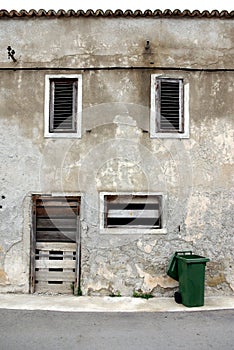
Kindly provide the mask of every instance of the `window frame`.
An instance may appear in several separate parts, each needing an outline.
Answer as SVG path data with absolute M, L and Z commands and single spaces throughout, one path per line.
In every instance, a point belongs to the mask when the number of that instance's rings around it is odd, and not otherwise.
M 151 95 L 150 118 L 150 138 L 189 138 L 189 84 L 184 77 L 172 75 L 152 74 L 151 77 Z M 163 80 L 172 82 L 179 81 L 179 87 L 180 95 L 179 99 L 180 109 L 180 117 L 179 122 L 180 126 L 179 130 L 172 131 L 172 130 L 167 131 L 160 129 L 160 124 L 161 116 L 160 112 L 161 96 L 161 91 L 157 91 L 158 87 L 158 81 L 163 81 Z
M 99 208 L 100 216 L 100 233 L 103 234 L 132 234 L 130 235 L 137 234 L 167 234 L 166 224 L 167 218 L 166 205 L 167 197 L 165 193 L 159 192 L 117 192 L 100 192 L 100 204 Z M 106 219 L 105 217 L 106 213 L 105 206 L 106 201 L 105 198 L 107 196 L 126 196 L 124 197 L 130 196 L 130 198 L 133 196 L 147 196 L 145 195 L 154 197 L 161 196 L 161 210 L 162 214 L 160 219 L 161 221 L 161 228 L 153 227 L 149 227 L 151 228 L 146 227 L 134 226 L 136 227 L 128 226 L 110 227 L 106 227 L 105 224 Z
M 82 74 L 54 74 L 52 75 L 45 75 L 45 93 L 44 116 L 44 137 L 55 138 L 81 138 L 82 116 Z M 73 99 L 75 99 L 76 110 L 73 109 L 73 119 L 74 131 L 68 130 L 67 132 L 63 131 L 55 132 L 50 131 L 52 121 L 50 116 L 52 108 L 51 106 L 53 103 L 53 84 L 55 80 L 77 80 L 77 90 L 74 94 L 73 90 Z

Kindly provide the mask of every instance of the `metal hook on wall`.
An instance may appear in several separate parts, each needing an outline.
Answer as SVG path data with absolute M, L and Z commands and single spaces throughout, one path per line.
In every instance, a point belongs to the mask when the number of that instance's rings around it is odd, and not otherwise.
M 148 39 L 146 42 L 145 49 L 148 50 L 150 49 L 150 41 Z
M 14 61 L 12 62 L 16 62 L 17 61 L 14 56 L 15 55 L 15 51 L 10 47 L 12 46 L 8 46 L 7 48 L 8 52 L 8 59 L 10 59 L 10 58 Z

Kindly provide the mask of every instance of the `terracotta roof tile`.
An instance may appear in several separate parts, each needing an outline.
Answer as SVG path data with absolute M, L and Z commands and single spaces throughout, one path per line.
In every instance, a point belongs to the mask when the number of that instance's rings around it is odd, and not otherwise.
M 109 10 L 104 11 L 100 9 L 94 11 L 90 9 L 86 11 L 80 10 L 76 11 L 74 10 L 70 10 L 66 11 L 61 9 L 57 11 L 51 10 L 48 11 L 41 9 L 37 11 L 33 9 L 29 10 L 30 11 L 22 10 L 18 11 L 14 10 L 9 11 L 2 9 L 0 12 L 0 18 L 12 18 L 19 17 L 23 18 L 25 17 L 29 18 L 36 17 L 48 17 L 52 18 L 67 17 L 145 17 L 158 18 L 162 17 L 177 18 L 187 17 L 194 18 L 217 18 L 234 19 L 234 11 L 229 12 L 225 10 L 219 12 L 218 10 L 200 12 L 199 10 L 190 11 L 188 10 L 181 11 L 177 9 L 173 11 L 168 9 L 164 11 L 158 10 L 147 10 L 143 12 L 139 10 L 134 11 L 130 10 L 123 11 L 119 9 L 115 11 Z

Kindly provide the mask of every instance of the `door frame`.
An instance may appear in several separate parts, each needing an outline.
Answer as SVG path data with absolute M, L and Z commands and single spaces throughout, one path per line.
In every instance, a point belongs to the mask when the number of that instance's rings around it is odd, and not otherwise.
M 64 198 L 66 197 L 70 199 L 78 199 L 79 207 L 79 213 L 77 216 L 76 244 L 76 271 L 74 285 L 74 291 L 81 290 L 81 227 L 80 222 L 81 218 L 82 198 L 82 194 L 78 193 L 66 193 L 62 194 L 60 193 L 56 194 L 31 194 L 31 214 L 32 220 L 31 224 L 30 241 L 30 260 L 29 283 L 29 293 L 33 294 L 35 291 L 35 261 L 36 239 L 36 235 L 37 213 L 37 200 L 40 198 L 54 198 L 55 200 L 59 198 Z

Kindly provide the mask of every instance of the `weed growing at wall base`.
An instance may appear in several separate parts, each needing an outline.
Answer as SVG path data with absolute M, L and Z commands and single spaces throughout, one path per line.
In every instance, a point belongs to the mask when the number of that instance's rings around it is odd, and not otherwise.
M 147 300 L 154 297 L 152 294 L 148 293 L 138 292 L 134 291 L 133 293 L 133 297 L 136 298 L 140 298 L 147 299 Z
M 108 295 L 111 297 L 121 297 L 122 296 L 120 292 L 121 291 L 117 291 L 116 292 L 112 292 L 112 293 Z

